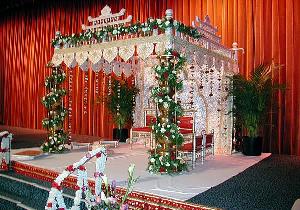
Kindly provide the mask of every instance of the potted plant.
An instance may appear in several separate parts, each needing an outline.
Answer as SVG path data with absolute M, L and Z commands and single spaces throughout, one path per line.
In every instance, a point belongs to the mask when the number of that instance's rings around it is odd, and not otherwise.
M 276 89 L 282 89 L 283 86 L 276 84 L 272 81 L 272 71 L 279 68 L 273 64 L 269 65 L 265 64 L 261 64 L 255 68 L 251 76 L 247 79 L 239 74 L 231 77 L 232 85 L 229 91 L 230 95 L 233 96 L 233 114 L 235 118 L 235 125 L 240 128 L 242 128 L 242 130 L 246 135 L 242 137 L 242 148 L 243 154 L 256 156 L 261 155 L 262 149 L 262 138 L 259 134 L 259 130 L 266 118 L 266 114 L 269 107 L 273 91 Z
M 122 142 L 125 142 L 128 137 L 128 130 L 125 126 L 131 126 L 133 122 L 132 114 L 133 114 L 135 103 L 135 98 L 138 92 L 138 90 L 135 86 L 130 84 L 125 80 L 121 80 L 113 79 L 111 86 L 111 94 L 107 96 L 107 106 L 112 116 L 114 123 L 117 127 L 113 131 L 113 138 L 118 139 Z

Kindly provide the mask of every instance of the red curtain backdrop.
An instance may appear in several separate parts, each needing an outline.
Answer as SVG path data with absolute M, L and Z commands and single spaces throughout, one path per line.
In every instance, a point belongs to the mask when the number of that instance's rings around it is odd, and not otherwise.
M 92 0 L 78 1 L 34 1 L 35 3 L 1 13 L 0 22 L 0 95 L 0 119 L 7 125 L 35 128 L 41 128 L 41 121 L 45 115 L 45 109 L 41 103 L 41 97 L 45 94 L 44 79 L 50 72 L 45 67 L 46 63 L 50 60 L 53 52 L 50 42 L 58 30 L 65 34 L 80 32 L 82 23 L 87 23 L 87 16 L 98 16 L 102 8 L 107 4 L 111 6 L 113 12 L 117 12 L 122 8 L 127 8 L 127 15 L 132 14 L 134 21 L 138 20 L 143 21 L 150 17 L 162 17 L 167 8 L 173 8 L 175 18 L 189 25 L 196 15 L 203 19 L 205 15 L 209 15 L 213 24 L 217 26 L 223 42 L 229 48 L 235 40 L 245 50 L 245 54 L 239 56 L 240 72 L 247 76 L 252 72 L 253 67 L 263 62 L 276 62 L 284 65 L 280 72 L 273 77 L 280 83 L 287 83 L 287 92 L 274 95 L 273 103 L 278 105 L 270 114 L 270 120 L 265 127 L 267 137 L 264 143 L 265 150 L 280 153 L 300 155 L 300 112 L 300 81 L 300 57 L 300 1 L 296 0 L 177 0 L 146 0 L 96 1 Z M 81 70 L 76 67 L 73 71 L 74 78 L 73 91 L 73 132 L 83 134 L 105 137 L 111 137 L 111 124 L 104 106 L 100 104 L 95 105 L 95 91 L 94 72 L 89 73 L 88 115 L 83 114 L 84 75 Z M 105 80 L 102 74 L 99 84 L 99 90 L 104 88 Z

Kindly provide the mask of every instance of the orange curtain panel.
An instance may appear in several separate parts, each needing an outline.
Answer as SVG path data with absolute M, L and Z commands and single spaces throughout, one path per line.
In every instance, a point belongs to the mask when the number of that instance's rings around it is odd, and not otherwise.
M 285 154 L 300 155 L 300 81 L 300 0 L 123 0 L 101 1 L 89 0 L 75 1 L 41 0 L 16 8 L 1 12 L 0 20 L 0 121 L 7 125 L 41 129 L 41 121 L 46 115 L 46 111 L 41 102 L 41 98 L 46 92 L 44 85 L 44 78 L 51 73 L 45 66 L 51 58 L 53 51 L 50 43 L 57 30 L 64 34 L 80 33 L 82 23 L 87 23 L 87 16 L 98 16 L 102 8 L 107 4 L 111 7 L 113 12 L 117 12 L 122 8 L 127 8 L 127 15 L 133 15 L 133 21 L 139 20 L 144 21 L 149 17 L 162 17 L 167 8 L 172 8 L 176 19 L 190 25 L 197 15 L 202 19 L 208 14 L 213 24 L 217 26 L 222 37 L 223 44 L 229 47 L 236 41 L 245 50 L 245 54 L 239 54 L 239 63 L 240 71 L 244 76 L 249 76 L 255 66 L 263 62 L 275 62 L 283 65 L 280 71 L 274 74 L 274 79 L 278 82 L 286 84 L 287 88 L 285 92 L 274 94 L 272 109 L 269 114 L 269 118 L 264 127 L 265 134 L 264 149 L 275 153 Z M 95 103 L 95 72 L 88 72 L 89 82 L 85 85 L 84 74 L 78 67 L 73 69 L 66 69 L 68 74 L 72 71 L 73 78 L 72 87 L 72 121 L 73 133 L 92 135 L 103 137 L 111 137 L 112 124 L 104 105 Z M 107 77 L 100 72 L 98 86 L 100 92 L 104 95 Z M 87 85 L 89 90 L 88 99 L 86 109 L 83 101 L 84 95 L 84 89 Z

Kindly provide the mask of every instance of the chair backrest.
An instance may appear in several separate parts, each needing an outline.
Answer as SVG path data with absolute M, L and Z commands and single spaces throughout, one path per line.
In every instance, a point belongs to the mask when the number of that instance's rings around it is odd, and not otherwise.
M 206 131 L 204 130 L 200 133 L 202 134 L 203 146 L 204 144 L 206 145 L 210 145 L 214 143 L 214 130 L 210 130 L 212 131 L 210 133 L 206 133 Z
M 177 118 L 177 120 L 178 126 L 180 130 L 183 134 L 186 133 L 194 133 L 195 129 L 195 114 L 196 110 L 192 109 L 185 109 L 187 110 L 183 110 L 183 116 Z
M 146 115 L 146 119 L 145 124 L 146 128 L 148 126 L 152 126 L 156 121 L 156 116 L 152 115 L 148 114 L 150 115 Z
M 152 126 L 156 121 L 155 109 L 153 109 L 145 108 L 144 111 L 144 125 L 145 127 Z
M 183 117 L 178 117 L 177 122 L 178 120 L 178 125 L 180 129 L 193 129 L 193 126 L 194 120 L 192 116 L 181 116 Z

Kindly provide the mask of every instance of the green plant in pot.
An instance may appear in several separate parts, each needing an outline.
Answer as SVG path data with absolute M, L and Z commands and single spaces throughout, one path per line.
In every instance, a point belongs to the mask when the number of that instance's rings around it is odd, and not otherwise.
M 124 128 L 127 126 L 131 126 L 133 122 L 133 117 L 132 115 L 134 110 L 135 102 L 135 98 L 139 91 L 134 85 L 129 84 L 126 80 L 122 80 L 112 79 L 111 90 L 111 94 L 107 98 L 107 106 L 112 116 L 114 123 L 117 127 L 113 131 L 113 138 L 118 139 L 124 143 L 128 137 L 128 129 Z
M 256 156 L 261 154 L 262 150 L 262 138 L 259 134 L 261 128 L 265 121 L 267 116 L 267 112 L 271 101 L 273 91 L 277 89 L 281 89 L 285 88 L 281 85 L 275 84 L 272 80 L 272 71 L 279 68 L 273 64 L 261 64 L 255 68 L 251 76 L 247 79 L 243 76 L 239 74 L 231 77 L 232 85 L 229 91 L 230 95 L 233 96 L 233 114 L 235 118 L 235 125 L 243 130 L 246 135 L 243 137 L 242 146 L 242 150 L 245 155 L 251 155 Z

